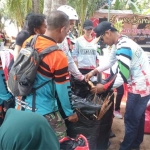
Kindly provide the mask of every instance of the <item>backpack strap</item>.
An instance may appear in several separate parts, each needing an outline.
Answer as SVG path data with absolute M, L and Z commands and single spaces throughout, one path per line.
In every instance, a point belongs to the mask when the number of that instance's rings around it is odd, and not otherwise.
M 50 81 L 52 80 L 49 80 L 45 82 L 41 85 L 36 88 L 33 88 L 32 91 L 33 95 L 32 100 L 32 112 L 35 112 L 35 108 L 36 94 L 36 90 L 37 90 L 45 85 Z
M 35 44 L 37 39 L 39 35 L 40 34 L 35 34 L 37 35 L 34 35 L 30 41 L 26 43 L 26 47 L 30 47 L 30 46 L 34 48 L 35 48 Z
M 42 60 L 47 54 L 48 54 L 54 51 L 59 49 L 59 48 L 56 44 L 55 46 L 51 46 L 43 50 L 39 55 Z M 36 96 L 36 90 L 37 90 L 45 85 L 50 81 L 52 80 L 49 80 L 47 81 L 41 85 L 37 87 L 32 89 L 33 96 L 32 101 L 32 112 L 35 112 L 35 108 Z
M 46 55 L 54 51 L 59 49 L 60 48 L 56 45 L 52 46 L 51 46 L 45 49 L 40 53 L 39 54 L 39 55 L 42 60 L 45 56 Z

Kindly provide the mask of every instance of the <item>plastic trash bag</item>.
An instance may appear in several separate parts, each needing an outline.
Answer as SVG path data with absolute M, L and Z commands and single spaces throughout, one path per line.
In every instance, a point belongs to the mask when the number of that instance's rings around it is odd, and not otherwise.
M 82 98 L 78 96 L 74 95 L 72 95 L 72 104 L 75 109 L 78 108 L 83 114 L 87 114 L 89 115 L 94 114 L 100 110 L 101 106 L 101 105 L 95 102 L 95 103 L 93 102 L 94 96 L 93 94 L 90 94 L 88 98 Z M 98 100 L 97 96 L 96 97 Z
M 62 138 L 59 142 L 60 142 L 60 150 L 89 150 L 89 145 L 87 140 L 86 137 L 81 134 L 80 135 L 76 135 L 78 136 L 74 139 L 67 137 Z
M 79 113 L 77 112 L 79 120 L 75 123 L 67 122 L 67 135 L 70 137 L 74 138 L 77 136 L 75 135 L 81 134 L 85 136 L 87 138 L 89 145 L 90 150 L 97 150 L 97 141 L 99 136 L 100 126 L 100 120 L 88 120 Z

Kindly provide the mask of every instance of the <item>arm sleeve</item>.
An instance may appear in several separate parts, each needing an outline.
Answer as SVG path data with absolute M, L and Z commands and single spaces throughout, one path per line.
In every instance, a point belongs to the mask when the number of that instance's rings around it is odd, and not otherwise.
M 69 51 L 67 55 L 68 59 L 68 64 L 69 62 L 68 67 L 68 71 L 77 79 L 81 81 L 84 79 L 84 75 L 82 75 L 82 74 L 77 67 L 77 66 L 74 61 Z
M 128 78 L 129 80 L 130 73 L 131 61 L 132 57 L 132 53 L 131 49 L 126 47 L 127 48 L 121 48 L 117 50 L 117 54 L 118 66 L 118 71 L 117 76 L 113 84 L 112 88 L 116 88 L 120 86 L 124 83 L 127 83 Z M 104 85 L 104 88 L 107 89 L 107 87 L 108 86 Z
M 16 45 L 18 45 L 22 47 L 24 41 L 28 38 L 29 38 L 29 33 L 27 31 L 23 30 L 19 32 L 16 39 Z
M 79 50 L 79 46 L 78 41 L 76 41 L 72 54 L 73 59 L 74 61 L 78 61 L 77 56 L 78 58 Z
M 71 104 L 71 94 L 72 96 L 70 82 L 69 78 L 68 67 L 68 65 L 67 58 L 65 57 L 61 60 L 56 62 L 55 65 L 54 78 L 56 87 L 56 91 L 58 95 L 60 102 L 65 113 L 67 117 L 68 116 L 69 116 L 73 114 L 74 112 L 73 113 L 73 108 Z
M 110 72 L 111 70 L 112 74 L 116 74 L 118 70 L 118 62 L 117 62 L 112 66 Z
M 12 96 L 12 94 L 8 91 L 5 78 L 3 68 L 2 70 L 2 66 L 1 57 L 0 59 L 0 90 L 1 88 L 0 95 L 0 104 L 2 104 L 4 100 L 9 100 Z
M 96 52 L 96 66 L 100 65 L 99 64 L 99 56 L 100 56 L 97 50 Z
M 116 56 L 116 52 L 115 48 L 113 48 L 110 53 L 109 57 L 107 61 L 104 62 L 107 62 L 103 64 L 96 68 L 98 71 L 99 72 L 101 72 L 108 69 L 112 66 L 113 66 L 113 64 L 117 61 Z

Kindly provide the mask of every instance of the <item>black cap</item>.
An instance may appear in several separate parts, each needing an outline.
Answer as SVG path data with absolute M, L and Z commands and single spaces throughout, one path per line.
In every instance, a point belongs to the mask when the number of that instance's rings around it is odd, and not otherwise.
M 106 30 L 107 31 L 108 30 L 117 31 L 117 29 L 115 29 L 111 23 L 107 21 L 102 21 L 104 22 L 99 23 L 94 30 L 95 34 L 96 32 L 96 37 L 98 37 L 104 34 Z
M 87 30 L 89 29 L 93 29 L 94 27 L 93 26 L 93 22 L 90 20 L 85 20 L 84 25 L 83 23 L 83 28 Z

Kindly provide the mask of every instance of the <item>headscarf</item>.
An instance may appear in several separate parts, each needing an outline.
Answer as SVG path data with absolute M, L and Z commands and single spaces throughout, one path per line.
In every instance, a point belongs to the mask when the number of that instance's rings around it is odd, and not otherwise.
M 54 132 L 50 126 L 49 125 L 46 119 L 42 116 L 38 114 L 31 112 L 20 111 L 13 109 L 9 109 L 6 114 L 5 119 L 0 129 L 0 150 L 59 150 L 60 148 L 58 140 Z

